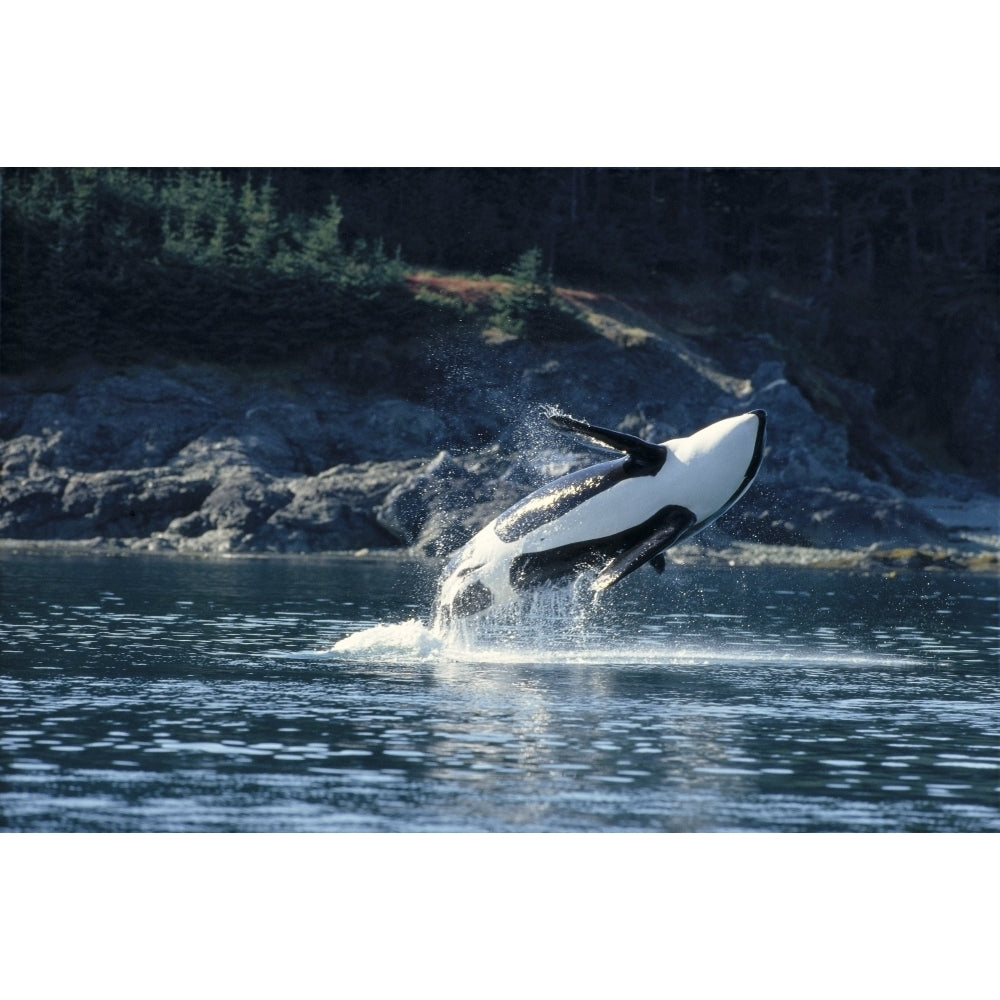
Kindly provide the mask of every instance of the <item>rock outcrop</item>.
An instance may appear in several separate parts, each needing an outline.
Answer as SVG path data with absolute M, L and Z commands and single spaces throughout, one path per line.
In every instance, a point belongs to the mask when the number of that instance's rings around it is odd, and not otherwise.
M 834 415 L 809 400 L 815 387 L 798 385 L 765 335 L 748 336 L 713 353 L 713 343 L 686 339 L 635 314 L 622 319 L 620 303 L 614 312 L 592 308 L 594 336 L 567 343 L 462 337 L 428 347 L 421 376 L 407 386 L 405 373 L 395 372 L 390 393 L 360 386 L 326 372 L 245 376 L 211 366 L 140 367 L 123 373 L 94 368 L 67 375 L 2 380 L 0 416 L 0 539 L 105 540 L 131 549 L 205 553 L 335 551 L 405 546 L 438 558 L 459 545 L 491 517 L 545 480 L 595 460 L 595 453 L 546 426 L 543 409 L 548 405 L 655 440 L 686 434 L 722 417 L 760 406 L 769 412 L 767 453 L 760 477 L 747 498 L 705 535 L 705 546 L 750 542 L 832 549 L 899 545 L 940 547 L 970 539 L 935 516 L 923 498 L 944 497 L 955 502 L 993 497 L 984 484 L 933 469 L 879 425 L 867 386 L 829 377 L 823 385 Z

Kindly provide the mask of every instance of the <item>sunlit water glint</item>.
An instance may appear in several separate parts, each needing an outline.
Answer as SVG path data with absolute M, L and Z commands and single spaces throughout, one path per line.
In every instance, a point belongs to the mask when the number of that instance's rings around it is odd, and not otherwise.
M 595 602 L 548 591 L 517 612 L 443 630 L 429 623 L 433 570 L 380 559 L 263 559 L 226 561 L 4 557 L 0 683 L 0 825 L 9 830 L 479 831 L 1000 830 L 1000 692 L 997 582 L 994 578 L 918 573 L 888 577 L 803 570 L 670 568 L 662 577 L 640 571 Z

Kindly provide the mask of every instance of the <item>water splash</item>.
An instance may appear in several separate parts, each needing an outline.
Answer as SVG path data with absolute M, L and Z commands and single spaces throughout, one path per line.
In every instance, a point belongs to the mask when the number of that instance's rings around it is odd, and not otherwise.
M 414 618 L 403 622 L 374 625 L 340 639 L 327 653 L 363 661 L 487 664 L 567 664 L 604 666 L 703 667 L 726 665 L 828 666 L 837 668 L 906 667 L 921 663 L 918 658 L 855 647 L 848 641 L 827 642 L 821 633 L 798 634 L 781 640 L 748 632 L 742 617 L 706 613 L 686 616 L 683 629 L 669 621 L 648 619 L 640 613 L 630 615 L 597 599 L 578 583 L 559 587 L 543 587 L 524 595 L 520 602 L 455 622 L 425 622 Z
M 543 658 L 551 654 L 565 655 L 586 645 L 598 631 L 592 602 L 582 594 L 578 582 L 561 586 L 545 586 L 526 593 L 515 603 L 491 608 L 475 617 L 435 623 L 434 628 L 444 641 L 444 649 L 449 655 L 467 657 L 494 657 L 499 650 L 507 657 L 526 657 Z
M 404 656 L 409 659 L 432 659 L 441 655 L 443 644 L 441 636 L 419 619 L 410 619 L 404 622 L 393 624 L 379 624 L 348 635 L 334 644 L 332 652 L 373 659 Z
M 590 628 L 590 608 L 571 585 L 563 587 L 542 587 L 528 594 L 518 603 L 489 610 L 475 617 L 446 622 L 440 619 L 427 623 L 415 618 L 397 624 L 378 624 L 348 635 L 334 644 L 331 652 L 362 658 L 394 657 L 408 660 L 457 659 L 482 661 L 499 659 L 536 660 L 558 655 L 564 658 L 583 645 Z

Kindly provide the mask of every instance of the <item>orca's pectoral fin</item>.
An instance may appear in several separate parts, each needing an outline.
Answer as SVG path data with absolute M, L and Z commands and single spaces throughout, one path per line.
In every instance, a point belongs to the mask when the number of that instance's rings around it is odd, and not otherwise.
M 679 541 L 696 520 L 693 512 L 682 506 L 670 506 L 661 513 L 661 520 L 654 530 L 640 542 L 617 557 L 605 567 L 591 585 L 594 591 L 603 591 L 647 562 L 651 562 L 659 572 L 665 567 L 664 551 Z
M 666 458 L 667 451 L 663 446 L 626 433 L 593 425 L 565 414 L 558 413 L 548 415 L 549 424 L 559 429 L 585 438 L 589 441 L 628 454 L 634 463 L 643 471 L 654 474 L 661 468 Z
M 661 574 L 665 571 L 666 565 L 665 553 L 661 552 L 650 561 L 650 564 L 657 573 Z

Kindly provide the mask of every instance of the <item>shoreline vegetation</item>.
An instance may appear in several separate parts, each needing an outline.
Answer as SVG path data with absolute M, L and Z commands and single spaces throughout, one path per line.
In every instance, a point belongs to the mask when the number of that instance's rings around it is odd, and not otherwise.
M 805 565 L 872 572 L 997 570 L 1000 361 L 995 276 L 1000 258 L 1000 171 L 569 170 L 211 171 L 3 170 L 0 553 L 163 553 L 209 557 L 351 553 L 437 560 L 538 484 L 596 458 L 544 426 L 544 409 L 553 407 L 654 440 L 685 435 L 718 418 L 760 406 L 769 412 L 768 449 L 760 477 L 742 503 L 700 540 L 671 553 L 676 564 Z

